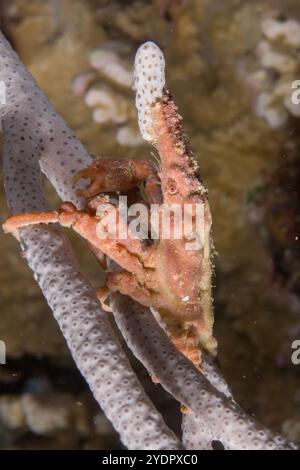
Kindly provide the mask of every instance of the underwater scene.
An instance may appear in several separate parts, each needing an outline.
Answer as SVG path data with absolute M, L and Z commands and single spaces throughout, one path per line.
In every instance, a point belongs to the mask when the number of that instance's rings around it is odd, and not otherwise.
M 300 4 L 295 0 L 31 0 L 1 0 L 0 5 L 0 97 L 1 131 L 0 330 L 0 450 L 124 450 L 297 449 L 300 445 Z

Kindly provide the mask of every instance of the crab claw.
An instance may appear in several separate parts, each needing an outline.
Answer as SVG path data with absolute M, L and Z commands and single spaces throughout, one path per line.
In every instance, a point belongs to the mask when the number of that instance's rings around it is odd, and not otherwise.
M 96 165 L 93 163 L 92 165 L 79 171 L 73 176 L 72 180 L 75 184 L 79 179 L 85 179 L 90 178 L 91 182 L 88 188 L 84 189 L 77 189 L 76 191 L 76 195 L 80 197 L 86 197 L 86 198 L 95 196 L 96 195 L 100 192 L 98 188 L 99 184 L 97 180 L 97 173 L 98 173 Z
M 73 176 L 72 180 L 75 184 L 79 179 L 94 178 L 96 174 L 96 168 L 95 168 L 91 166 L 80 170 Z
M 73 178 L 73 182 L 77 182 L 80 178 L 90 178 L 90 185 L 85 189 L 78 189 L 76 192 L 77 195 L 89 198 L 99 195 L 100 193 L 115 192 L 127 192 L 139 186 L 143 181 L 145 184 L 145 191 L 148 196 L 158 202 L 162 202 L 160 183 L 155 166 L 149 161 L 145 160 L 123 159 L 121 160 L 109 158 L 96 159 L 89 167 L 87 167 L 77 172 Z

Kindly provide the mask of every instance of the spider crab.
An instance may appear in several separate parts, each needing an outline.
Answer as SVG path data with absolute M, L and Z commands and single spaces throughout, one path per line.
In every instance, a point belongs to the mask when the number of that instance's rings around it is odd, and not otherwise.
M 115 261 L 123 270 L 116 272 L 107 272 L 106 286 L 97 292 L 101 301 L 111 292 L 119 292 L 131 297 L 145 306 L 151 307 L 158 312 L 166 327 L 168 334 L 178 349 L 188 357 L 197 367 L 201 367 L 201 348 L 216 354 L 216 341 L 212 335 L 213 315 L 211 296 L 211 217 L 207 193 L 200 179 L 198 166 L 188 146 L 181 124 L 181 118 L 170 94 L 165 89 L 161 98 L 156 100 L 152 107 L 154 127 L 153 132 L 153 143 L 159 153 L 160 161 L 159 169 L 151 161 L 127 159 L 122 160 L 104 159 L 96 159 L 90 167 L 82 169 L 74 178 L 90 178 L 90 185 L 85 189 L 77 192 L 87 200 L 85 210 L 78 210 L 71 202 L 64 202 L 58 211 L 13 215 L 3 225 L 5 232 L 11 232 L 18 238 L 18 230 L 24 227 L 41 223 L 58 223 L 65 227 L 70 227 L 87 240 L 89 246 L 103 265 L 105 256 Z M 131 233 L 117 209 L 119 226 L 125 226 L 127 236 L 120 239 L 111 237 L 105 224 L 99 224 L 104 214 L 99 214 L 98 207 L 105 202 L 107 208 L 115 206 L 110 194 L 123 193 L 137 200 L 140 186 L 144 187 L 144 200 L 150 214 L 152 204 L 168 206 L 175 204 L 192 208 L 192 233 L 177 239 L 163 239 L 160 232 L 157 240 L 143 240 Z M 186 245 L 188 241 L 198 236 L 194 210 L 198 204 L 202 209 L 203 217 L 202 249 L 187 249 Z M 99 238 L 99 226 L 104 235 Z M 175 220 L 171 217 L 171 224 L 175 225 Z

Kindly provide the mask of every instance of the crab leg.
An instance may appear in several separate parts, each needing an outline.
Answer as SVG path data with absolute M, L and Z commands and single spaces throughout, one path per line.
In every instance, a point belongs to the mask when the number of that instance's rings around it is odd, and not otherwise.
M 139 278 L 144 278 L 145 270 L 147 271 L 143 263 L 149 264 L 149 282 L 152 278 L 151 253 L 151 247 L 144 247 L 141 240 L 133 238 L 120 217 L 119 216 L 120 225 L 119 230 L 122 228 L 127 230 L 126 239 L 122 240 L 111 238 L 105 235 L 103 226 L 99 225 L 100 219 L 83 211 L 79 211 L 71 202 L 66 202 L 61 205 L 59 212 L 54 211 L 48 212 L 23 214 L 12 216 L 3 224 L 3 228 L 6 233 L 13 233 L 18 239 L 18 230 L 25 227 L 42 223 L 58 223 L 65 227 L 71 227 L 94 247 L 95 255 L 99 250 L 114 260 L 124 269 L 130 272 L 134 272 Z M 99 236 L 102 232 L 103 238 Z
M 6 220 L 6 221 L 2 226 L 5 233 L 12 233 L 15 237 L 15 238 L 19 240 L 19 236 L 18 231 L 22 228 L 42 223 L 48 224 L 49 223 L 55 223 L 59 222 L 59 214 L 56 210 L 51 212 L 41 212 L 21 214 L 15 215 Z
M 128 295 L 144 306 L 149 306 L 150 303 L 156 308 L 162 308 L 161 297 L 158 293 L 139 282 L 139 279 L 133 274 L 126 271 L 120 273 L 108 272 L 107 274 L 106 287 L 98 289 L 97 294 L 100 298 L 106 297 L 112 292 L 119 292 L 123 294 Z

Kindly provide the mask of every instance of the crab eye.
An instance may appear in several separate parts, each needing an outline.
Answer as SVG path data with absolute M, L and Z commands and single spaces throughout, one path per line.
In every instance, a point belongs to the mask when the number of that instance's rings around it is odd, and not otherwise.
M 167 190 L 169 194 L 176 194 L 178 189 L 176 181 L 173 179 L 168 179 L 167 184 Z

